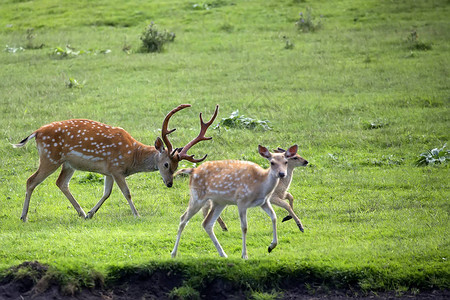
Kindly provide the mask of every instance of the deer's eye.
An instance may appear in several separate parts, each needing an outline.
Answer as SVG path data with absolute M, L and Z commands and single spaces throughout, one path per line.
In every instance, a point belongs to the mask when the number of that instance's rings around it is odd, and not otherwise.
M 286 160 L 285 164 L 287 165 L 288 163 Z
M 298 157 L 294 157 L 291 159 L 295 160 L 298 160 Z
M 169 166 L 170 165 L 166 162 L 164 165 L 165 168 L 168 168 Z
M 276 164 L 273 162 L 271 162 L 271 165 L 274 166 Z

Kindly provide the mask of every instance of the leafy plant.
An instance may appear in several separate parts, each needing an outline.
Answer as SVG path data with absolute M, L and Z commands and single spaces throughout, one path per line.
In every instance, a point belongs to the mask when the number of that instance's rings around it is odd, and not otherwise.
M 143 44 L 142 49 L 145 52 L 162 52 L 164 45 L 168 42 L 173 42 L 175 38 L 175 33 L 168 32 L 167 30 L 159 30 L 152 21 L 147 27 L 142 34 L 140 38 Z
M 384 155 L 380 158 L 382 159 L 375 159 L 369 160 L 368 158 L 368 163 L 369 165 L 382 166 L 386 165 L 389 166 L 402 165 L 404 161 L 404 158 L 398 158 L 391 154 L 391 155 L 386 156 Z
M 77 175 L 78 183 L 103 183 L 104 179 L 102 175 L 95 173 L 88 172 L 78 176 Z
M 379 129 L 385 127 L 389 125 L 390 124 L 385 121 L 381 120 L 376 120 L 372 121 L 368 121 L 363 123 L 363 128 L 368 130 Z
M 200 293 L 189 285 L 185 286 L 183 286 L 176 288 L 174 288 L 169 294 L 169 298 L 172 299 L 192 300 L 200 299 Z
M 192 9 L 197 10 L 210 10 L 210 9 L 219 7 L 224 6 L 229 4 L 225 1 L 221 0 L 217 0 L 215 1 L 200 3 L 196 3 L 191 5 Z M 231 5 L 234 5 L 232 2 Z
M 34 32 L 34 28 L 30 28 L 25 32 L 27 33 L 26 37 L 27 41 L 27 43 L 25 47 L 27 49 L 39 49 L 43 48 L 44 44 L 36 45 L 34 44 L 34 40 L 36 36 Z
M 77 56 L 85 54 L 91 54 L 95 55 L 100 54 L 107 54 L 111 53 L 111 49 L 97 50 L 77 50 L 69 45 L 68 44 L 64 50 L 62 47 L 57 47 L 53 49 L 52 54 L 55 56 L 63 58 L 77 57 Z
M 244 117 L 244 115 L 239 115 L 239 110 L 234 110 L 228 118 L 223 118 L 215 128 L 225 127 L 225 129 L 233 128 L 244 129 L 261 130 L 265 131 L 273 129 L 269 127 L 269 121 L 265 120 L 257 120 L 252 118 Z
M 411 50 L 417 50 L 422 51 L 431 50 L 432 48 L 431 44 L 420 41 L 419 42 L 419 37 L 417 32 L 416 30 L 412 30 L 407 38 L 407 40 L 408 48 Z
M 10 53 L 16 53 L 20 51 L 21 53 L 21 51 L 25 51 L 26 50 L 22 47 L 15 47 L 7 45 L 6 46 L 4 51 Z
M 416 161 L 416 165 L 419 166 L 432 165 L 439 164 L 443 164 L 450 160 L 450 150 L 446 150 L 446 144 L 444 144 L 442 148 L 436 148 L 432 149 L 420 154 L 418 159 Z
M 258 300 L 273 300 L 281 298 L 282 295 L 283 294 L 275 291 L 269 292 L 271 293 L 263 292 L 256 291 L 252 292 L 252 296 L 251 299 Z
M 131 54 L 132 52 L 132 46 L 128 43 L 126 38 L 125 37 L 124 43 L 122 47 L 122 51 L 126 53 L 127 54 Z
M 322 27 L 322 16 L 320 16 L 320 18 L 317 22 L 316 20 L 312 13 L 312 9 L 309 7 L 307 7 L 305 16 L 302 11 L 299 14 L 299 19 L 297 20 L 295 24 L 300 31 L 305 32 L 312 32 L 316 31 Z
M 69 88 L 83 88 L 84 84 L 84 82 L 82 83 L 78 82 L 75 78 L 70 77 L 66 82 L 66 86 Z
M 72 57 L 77 56 L 81 54 L 84 54 L 85 52 L 81 50 L 82 51 L 77 51 L 69 45 L 67 45 L 64 50 L 62 47 L 57 47 L 53 49 L 53 55 L 63 58 Z
M 209 10 L 211 6 L 209 5 L 211 4 L 205 3 L 201 4 L 195 3 L 197 4 L 193 4 L 192 7 L 195 10 Z
M 285 43 L 285 44 L 284 48 L 287 49 L 293 49 L 294 47 L 294 45 L 287 36 L 284 36 L 282 37 Z

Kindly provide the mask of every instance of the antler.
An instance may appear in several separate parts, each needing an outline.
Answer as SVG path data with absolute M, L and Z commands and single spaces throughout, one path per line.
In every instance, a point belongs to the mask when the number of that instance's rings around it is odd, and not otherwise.
M 172 129 L 173 130 L 168 130 L 168 125 L 170 117 L 177 112 L 183 109 L 192 106 L 189 104 L 182 104 L 175 108 L 167 114 L 163 122 L 161 135 L 164 142 L 164 143 L 168 149 L 168 151 L 169 155 L 172 151 L 172 145 L 169 140 L 167 136 L 176 130 L 176 128 Z
M 210 140 L 213 138 L 211 137 L 205 137 L 205 134 L 208 128 L 214 121 L 217 116 L 219 106 L 217 105 L 214 113 L 211 119 L 206 123 L 204 123 L 202 117 L 202 113 L 199 114 L 201 125 L 201 129 L 199 135 L 185 146 L 182 148 L 178 155 L 180 161 L 184 159 L 194 163 L 197 163 L 202 161 L 207 158 L 207 153 L 203 158 L 199 159 L 194 159 L 194 155 L 187 155 L 187 151 L 193 146 L 199 142 L 205 140 Z

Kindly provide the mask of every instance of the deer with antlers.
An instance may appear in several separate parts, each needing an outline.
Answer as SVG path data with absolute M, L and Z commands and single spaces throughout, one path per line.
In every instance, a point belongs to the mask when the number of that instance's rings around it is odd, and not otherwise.
M 38 170 L 28 178 L 26 186 L 26 194 L 21 219 L 26 222 L 30 200 L 32 193 L 37 186 L 62 165 L 62 169 L 56 184 L 71 203 L 80 216 L 86 218 L 92 218 L 111 193 L 115 181 L 128 202 L 135 217 L 139 215 L 132 201 L 130 192 L 126 182 L 126 177 L 139 172 L 151 172 L 159 170 L 161 176 L 167 188 L 173 186 L 173 175 L 182 159 L 197 163 L 203 161 L 207 155 L 200 159 L 195 159 L 193 155 L 188 155 L 187 151 L 200 141 L 213 139 L 209 137 L 205 137 L 205 133 L 218 114 L 218 105 L 210 121 L 204 123 L 200 112 L 201 129 L 199 135 L 182 148 L 173 148 L 167 136 L 176 129 L 168 130 L 169 118 L 179 111 L 192 105 L 184 104 L 175 108 L 167 114 L 163 122 L 161 136 L 156 139 L 154 146 L 145 145 L 137 141 L 124 129 L 107 125 L 92 120 L 76 119 L 52 123 L 43 126 L 17 144 L 12 146 L 16 148 L 24 146 L 32 138 L 36 139 L 40 162 Z M 105 175 L 104 192 L 99 202 L 86 214 L 69 190 L 69 182 L 75 170 L 90 171 Z
M 283 208 L 288 211 L 289 215 L 283 218 L 282 223 L 293 218 L 301 232 L 304 232 L 304 228 L 300 220 L 293 210 L 293 202 L 294 198 L 288 191 L 290 185 L 292 181 L 293 174 L 294 168 L 301 166 L 308 166 L 308 161 L 303 158 L 298 154 L 296 154 L 288 159 L 287 172 L 285 177 L 280 178 L 279 182 L 271 196 L 269 200 L 273 204 Z M 227 226 L 220 216 L 217 220 L 223 231 L 228 231 Z M 205 218 L 209 212 L 211 205 L 210 201 L 202 208 L 203 212 Z M 281 148 L 277 148 L 274 152 L 279 153 L 284 153 L 287 151 Z M 286 202 L 283 200 L 288 200 L 289 204 Z
M 176 257 L 181 235 L 188 221 L 203 207 L 210 201 L 212 205 L 210 210 L 202 224 L 216 248 L 220 256 L 227 257 L 216 237 L 213 230 L 213 225 L 227 205 L 237 205 L 241 222 L 242 238 L 242 258 L 248 259 L 246 244 L 247 226 L 247 208 L 260 206 L 268 214 L 272 221 L 273 231 L 273 239 L 268 249 L 270 253 L 278 244 L 276 221 L 276 216 L 269 200 L 280 179 L 286 177 L 288 159 L 296 155 L 297 145 L 292 146 L 285 153 L 272 153 L 266 148 L 260 145 L 258 148 L 259 154 L 270 162 L 270 169 L 264 169 L 253 162 L 228 160 L 207 162 L 196 168 L 184 169 L 176 173 L 190 174 L 190 198 L 187 210 L 181 217 L 176 240 L 171 256 Z

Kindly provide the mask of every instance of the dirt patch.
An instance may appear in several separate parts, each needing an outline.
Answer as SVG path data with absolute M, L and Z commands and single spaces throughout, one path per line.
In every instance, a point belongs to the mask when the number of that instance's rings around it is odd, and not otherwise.
M 49 276 L 48 267 L 37 262 L 26 262 L 18 266 L 11 268 L 7 276 L 0 280 L 0 300 L 31 299 L 35 300 L 54 299 L 71 300 L 78 299 L 95 300 L 100 299 L 104 300 L 145 299 L 170 299 L 169 294 L 176 288 L 183 286 L 186 278 L 179 272 L 172 270 L 157 269 L 152 271 L 142 271 L 114 274 L 114 280 L 110 280 L 107 284 L 97 282 L 93 288 L 84 288 L 75 291 L 61 286 L 53 276 Z M 436 300 L 450 299 L 450 290 L 425 291 L 417 294 L 407 293 L 399 294 L 392 292 L 364 295 L 354 290 L 330 290 L 321 286 L 313 288 L 305 283 L 292 281 L 281 290 L 277 291 L 271 290 L 266 293 L 276 295 L 278 299 L 288 300 L 315 299 L 393 299 L 399 300 L 414 299 Z M 231 300 L 248 299 L 251 295 L 251 290 L 247 288 L 241 288 L 231 281 L 221 278 L 216 278 L 207 283 L 197 294 L 201 299 L 226 299 Z

